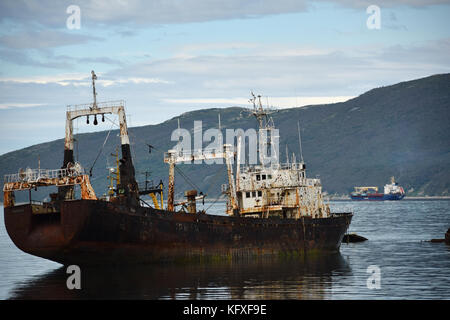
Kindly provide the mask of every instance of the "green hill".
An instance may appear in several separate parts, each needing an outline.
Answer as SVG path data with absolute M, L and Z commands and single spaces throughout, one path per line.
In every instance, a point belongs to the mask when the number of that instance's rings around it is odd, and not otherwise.
M 284 151 L 286 143 L 290 152 L 298 152 L 297 120 L 301 125 L 303 153 L 309 177 L 320 176 L 325 191 L 329 193 L 346 194 L 356 186 L 373 185 L 381 187 L 393 176 L 405 189 L 408 195 L 450 195 L 450 74 L 441 74 L 371 90 L 344 103 L 340 103 L 278 110 L 273 116 L 276 127 L 280 129 L 280 158 L 285 159 Z M 194 120 L 203 120 L 203 132 L 210 127 L 218 127 L 218 113 L 220 113 L 222 128 L 256 128 L 256 121 L 236 106 L 224 109 L 206 109 L 190 112 L 157 125 L 129 128 L 138 180 L 144 180 L 144 171 L 151 171 L 151 179 L 158 181 L 162 179 L 167 186 L 168 166 L 163 163 L 163 153 L 176 144 L 169 139 L 180 118 L 181 126 L 192 131 Z M 0 175 L 17 172 L 19 168 L 36 167 L 39 154 L 42 168 L 58 168 L 62 165 L 63 149 L 63 138 L 12 152 L 0 156 Z M 226 169 L 224 165 L 189 165 L 183 164 L 178 167 L 203 191 L 214 197 L 220 193 L 220 185 L 226 182 Z M 78 142 L 75 152 L 77 158 L 88 171 L 94 161 L 107 135 L 106 131 L 75 136 Z M 114 164 L 114 158 L 110 156 L 119 142 L 116 130 L 111 135 L 93 170 L 92 182 L 97 194 L 104 194 L 107 185 L 106 166 Z M 183 190 L 193 188 L 178 174 L 176 178 L 176 194 L 181 195 Z M 146 143 L 157 147 L 149 155 Z M 43 197 L 44 193 L 36 193 L 35 198 Z

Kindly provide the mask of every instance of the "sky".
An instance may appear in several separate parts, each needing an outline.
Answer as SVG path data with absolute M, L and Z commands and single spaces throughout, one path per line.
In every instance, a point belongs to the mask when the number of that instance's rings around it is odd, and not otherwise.
M 160 123 L 188 111 L 212 107 L 249 106 L 250 91 L 263 95 L 265 102 L 279 108 L 345 101 L 374 88 L 437 74 L 450 72 L 450 1 L 428 0 L 382 0 L 360 1 L 350 0 L 318 1 L 296 0 L 227 0 L 129 0 L 88 1 L 64 0 L 1 0 L 0 5 L 0 154 L 64 137 L 66 106 L 92 102 L 91 69 L 97 74 L 97 101 L 125 100 L 128 126 L 139 126 Z M 95 127 L 77 123 L 74 133 L 109 129 L 109 125 Z

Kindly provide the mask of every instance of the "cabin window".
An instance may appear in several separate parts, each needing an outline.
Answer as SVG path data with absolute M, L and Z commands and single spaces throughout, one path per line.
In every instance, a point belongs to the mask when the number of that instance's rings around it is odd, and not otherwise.
M 256 197 L 256 191 L 253 191 L 252 193 L 252 197 Z
M 262 197 L 262 191 L 258 191 L 258 197 Z
M 272 179 L 272 175 L 269 174 L 268 177 L 268 179 Z
M 246 192 L 246 198 L 250 198 L 250 192 Z
M 262 176 L 262 180 L 266 180 L 266 175 L 264 173 Z
M 259 175 L 260 174 L 256 175 L 256 180 L 259 181 L 261 180 L 261 176 Z

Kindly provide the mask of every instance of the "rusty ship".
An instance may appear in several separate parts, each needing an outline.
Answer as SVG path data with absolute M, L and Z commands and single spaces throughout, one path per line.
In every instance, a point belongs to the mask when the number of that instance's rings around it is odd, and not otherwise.
M 169 178 L 167 204 L 163 202 L 162 184 L 140 188 L 136 180 L 123 101 L 107 102 L 97 102 L 95 88 L 96 75 L 92 71 L 93 103 L 69 106 L 66 113 L 66 125 L 63 163 L 61 168 L 52 170 L 42 169 L 28 169 L 4 176 L 4 218 L 7 231 L 14 244 L 24 252 L 66 265 L 130 264 L 211 259 L 290 255 L 301 255 L 318 252 L 337 252 L 353 216 L 352 212 L 332 213 L 322 197 L 322 188 L 320 180 L 307 178 L 305 164 L 294 159 L 283 164 L 279 163 L 241 165 L 239 148 L 225 143 L 220 151 L 195 153 L 173 149 L 164 154 L 164 162 L 168 164 Z M 93 117 L 95 125 L 98 117 L 111 114 L 118 116 L 120 129 L 121 157 L 117 164 L 117 182 L 115 188 L 111 188 L 108 197 L 98 197 L 90 182 L 90 176 L 80 164 L 74 161 L 73 120 L 83 117 Z M 178 162 L 211 159 L 225 159 L 229 184 L 221 186 L 227 199 L 225 212 L 221 215 L 213 214 L 197 209 L 196 201 L 205 197 L 194 190 L 185 191 L 186 200 L 176 204 L 174 200 L 175 176 L 174 168 Z M 273 121 L 259 100 L 253 95 L 253 109 L 249 109 L 257 119 L 260 133 L 274 131 Z M 48 202 L 31 201 L 31 189 L 51 187 L 57 191 L 49 194 Z M 15 192 L 30 191 L 30 201 L 26 203 L 16 203 Z M 142 195 L 151 195 L 154 201 L 152 206 L 142 199 Z M 233 161 L 237 157 L 237 165 L 233 169 Z

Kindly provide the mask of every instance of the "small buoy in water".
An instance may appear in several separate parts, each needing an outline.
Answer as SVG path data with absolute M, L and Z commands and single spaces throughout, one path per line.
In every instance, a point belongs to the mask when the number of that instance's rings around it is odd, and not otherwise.
M 368 239 L 362 236 L 358 235 L 355 233 L 351 233 L 349 234 L 345 234 L 343 238 L 343 242 L 349 243 L 352 242 L 362 242 L 368 240 Z

